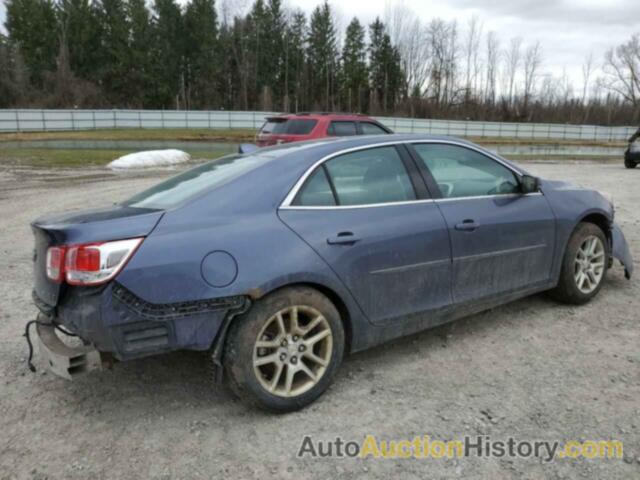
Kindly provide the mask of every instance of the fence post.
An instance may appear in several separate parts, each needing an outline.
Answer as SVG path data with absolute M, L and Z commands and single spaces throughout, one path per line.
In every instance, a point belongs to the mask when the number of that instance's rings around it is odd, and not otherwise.
M 165 110 L 161 110 L 161 125 L 162 129 L 165 129 L 164 111 Z
M 116 111 L 115 109 L 112 110 L 113 116 L 113 128 L 115 129 L 117 128 Z
M 43 131 L 47 131 L 46 125 L 46 121 L 45 110 L 43 110 L 45 109 L 41 110 L 41 114 L 43 127 Z
M 75 119 L 74 110 L 71 110 L 71 120 L 72 130 L 76 130 Z
M 97 127 L 95 114 L 95 110 L 92 110 L 92 115 L 93 129 L 96 130 L 97 130 Z
M 211 110 L 207 110 L 207 111 L 208 129 L 211 130 Z
M 138 111 L 138 121 L 139 129 L 143 128 L 142 127 L 141 115 L 141 111 L 139 109 Z
M 18 132 L 22 132 L 21 131 L 20 121 L 19 116 L 17 108 L 16 110 L 14 110 L 16 121 L 16 127 Z

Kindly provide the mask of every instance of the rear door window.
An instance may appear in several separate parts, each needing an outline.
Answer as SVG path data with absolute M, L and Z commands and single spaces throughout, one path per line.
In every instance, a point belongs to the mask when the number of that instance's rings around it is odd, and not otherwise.
M 297 197 L 295 204 L 301 206 L 333 206 L 336 204 L 334 195 L 326 174 L 326 169 L 324 166 L 320 166 L 311 176 L 307 181 Z
M 363 135 L 375 135 L 386 134 L 388 133 L 383 128 L 376 124 L 369 122 L 360 122 L 361 129 Z
M 327 133 L 331 136 L 352 136 L 357 135 L 356 123 L 352 121 L 332 121 L 330 125 Z
M 330 205 L 351 206 L 389 203 L 416 200 L 416 195 L 408 173 L 395 146 L 372 148 L 342 155 L 328 161 L 317 169 L 307 181 L 292 204 L 300 206 L 326 206 Z

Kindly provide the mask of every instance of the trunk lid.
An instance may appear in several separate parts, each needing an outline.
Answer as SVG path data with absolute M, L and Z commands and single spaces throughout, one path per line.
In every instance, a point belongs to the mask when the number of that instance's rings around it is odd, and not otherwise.
M 56 306 L 63 294 L 65 287 L 64 283 L 60 284 L 51 281 L 46 275 L 46 257 L 48 248 L 52 246 L 118 240 L 149 235 L 153 230 L 163 215 L 163 210 L 136 208 L 125 206 L 116 205 L 106 208 L 78 211 L 47 216 L 39 218 L 32 223 L 31 227 L 35 238 L 34 261 L 34 293 L 39 300 L 51 307 Z

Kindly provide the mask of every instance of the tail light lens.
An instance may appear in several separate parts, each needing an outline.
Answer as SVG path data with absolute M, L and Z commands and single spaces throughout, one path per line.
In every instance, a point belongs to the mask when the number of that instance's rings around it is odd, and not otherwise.
M 100 243 L 92 243 L 59 247 L 50 247 L 47 253 L 47 275 L 50 279 L 59 283 L 64 278 L 68 284 L 89 286 L 102 284 L 114 278 L 123 268 L 142 242 L 143 238 L 135 238 L 124 240 Z
M 46 259 L 46 273 L 48 278 L 56 283 L 61 283 L 64 279 L 64 271 L 65 253 L 66 247 L 62 246 L 57 246 L 55 247 L 51 247 L 47 250 Z

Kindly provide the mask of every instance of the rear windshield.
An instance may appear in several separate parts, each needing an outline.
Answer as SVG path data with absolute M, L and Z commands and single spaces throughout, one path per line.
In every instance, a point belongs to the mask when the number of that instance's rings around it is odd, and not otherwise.
M 267 154 L 237 155 L 227 156 L 202 165 L 175 176 L 128 199 L 122 205 L 140 208 L 163 209 L 170 209 L 175 207 L 205 191 L 219 186 L 238 177 L 264 163 L 278 154 L 276 150 Z
M 309 134 L 314 128 L 317 123 L 317 120 L 309 119 L 269 119 L 263 126 L 260 133 L 263 134 L 280 134 L 303 135 Z

